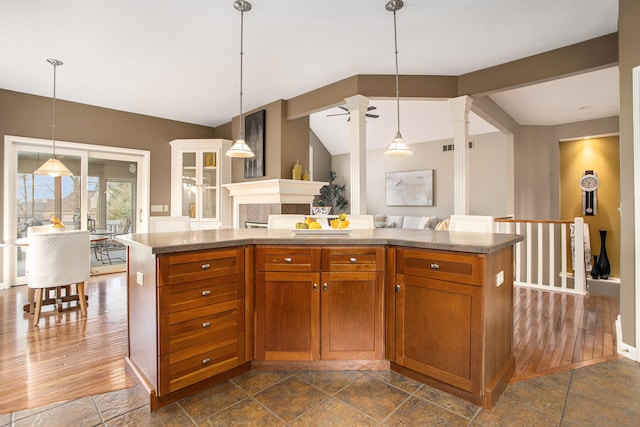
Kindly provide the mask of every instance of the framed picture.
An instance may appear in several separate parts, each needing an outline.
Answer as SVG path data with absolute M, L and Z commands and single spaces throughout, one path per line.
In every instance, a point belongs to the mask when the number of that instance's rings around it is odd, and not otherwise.
M 417 171 L 393 172 L 387 172 L 385 176 L 385 198 L 386 206 L 433 206 L 433 170 L 421 170 Z
M 247 178 L 265 177 L 265 151 L 264 147 L 265 141 L 265 110 L 260 110 L 245 117 L 245 140 L 247 144 L 255 154 L 254 158 L 245 159 L 244 168 L 244 177 Z

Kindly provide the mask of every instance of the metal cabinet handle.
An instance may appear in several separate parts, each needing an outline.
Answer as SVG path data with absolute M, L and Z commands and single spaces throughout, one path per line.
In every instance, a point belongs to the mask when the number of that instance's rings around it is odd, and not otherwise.
M 357 262 L 357 258 L 353 257 L 348 260 L 352 263 L 356 263 Z
M 431 263 L 433 264 L 430 264 L 430 268 L 436 270 L 440 269 L 440 265 L 435 263 Z
M 207 328 L 211 326 L 211 322 L 207 321 L 208 322 L 203 322 L 202 324 L 202 328 Z
M 210 358 L 206 358 L 202 360 L 202 365 L 206 365 L 210 363 L 211 361 L 211 359 Z
M 211 292 L 210 290 L 204 290 L 206 291 L 202 291 L 201 294 L 203 296 L 209 296 Z
M 327 283 L 324 283 L 323 286 L 323 291 L 326 292 L 327 292 L 328 288 L 328 287 Z
M 399 284 L 398 283 L 395 287 L 396 294 L 397 292 L 398 294 L 401 290 L 401 285 Z
M 210 268 L 211 267 L 210 264 L 203 264 L 202 266 L 201 264 L 201 269 L 204 270 L 206 270 Z
M 284 260 L 285 263 L 291 263 L 292 261 L 293 260 L 289 257 L 285 257 Z
M 313 285 L 313 291 L 316 292 L 317 292 L 318 288 L 318 286 L 315 282 Z

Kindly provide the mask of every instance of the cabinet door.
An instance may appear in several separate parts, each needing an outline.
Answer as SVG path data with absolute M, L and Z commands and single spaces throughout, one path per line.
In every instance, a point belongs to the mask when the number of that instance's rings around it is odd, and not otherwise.
M 258 272 L 256 283 L 256 311 L 257 315 L 256 330 L 256 354 L 258 360 L 317 360 L 319 356 L 319 273 L 297 272 Z
M 469 392 L 480 393 L 482 369 L 482 312 L 482 288 L 477 286 L 449 282 L 426 278 L 397 274 L 396 279 L 396 363 Z
M 219 156 L 218 150 L 205 150 L 199 153 L 202 159 L 200 190 L 200 206 L 196 211 L 197 218 L 200 220 L 214 220 L 218 219 L 218 180 L 219 182 L 218 173 L 217 160 Z
M 383 282 L 383 272 L 362 272 L 360 273 L 322 273 L 321 311 L 321 358 L 325 360 L 372 360 L 383 359 L 383 350 L 382 314 L 383 308 L 382 298 Z

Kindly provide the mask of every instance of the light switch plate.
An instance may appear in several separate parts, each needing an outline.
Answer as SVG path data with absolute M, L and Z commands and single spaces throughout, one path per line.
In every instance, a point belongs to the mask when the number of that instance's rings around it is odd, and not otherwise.
M 151 212 L 163 212 L 163 205 L 151 205 Z
M 138 285 L 143 286 L 144 282 L 144 274 L 141 272 L 137 272 L 136 275 L 136 281 Z
M 503 283 L 504 283 L 504 271 L 500 271 L 500 272 L 496 274 L 496 286 L 500 287 L 499 286 Z

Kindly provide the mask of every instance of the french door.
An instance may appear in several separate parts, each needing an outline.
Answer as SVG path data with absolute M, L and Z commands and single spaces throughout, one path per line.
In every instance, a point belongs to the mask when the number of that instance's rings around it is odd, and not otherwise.
M 149 152 L 145 151 L 56 141 L 56 155 L 74 174 L 69 177 L 54 177 L 32 174 L 50 155 L 51 141 L 7 136 L 5 140 L 4 221 L 4 240 L 26 237 L 27 227 L 48 224 L 52 215 L 58 216 L 68 230 L 80 229 L 91 230 L 95 237 L 105 237 L 92 243 L 91 273 L 95 274 L 122 271 L 126 268 L 126 257 L 124 247 L 113 240 L 116 235 L 146 230 L 147 207 L 149 202 Z M 26 283 L 24 264 L 27 248 L 5 248 L 3 255 L 3 286 Z

